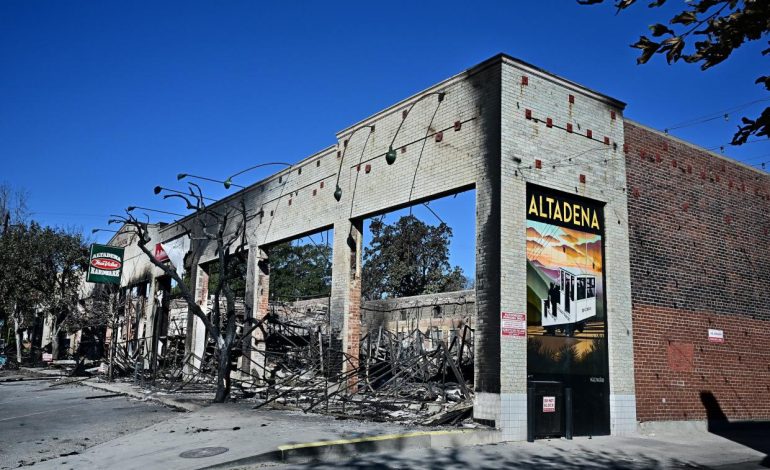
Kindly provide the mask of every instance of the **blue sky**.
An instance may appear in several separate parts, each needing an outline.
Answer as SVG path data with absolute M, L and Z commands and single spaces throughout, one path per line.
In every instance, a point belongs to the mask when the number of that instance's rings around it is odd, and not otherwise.
M 0 12 L 0 180 L 28 189 L 34 218 L 46 224 L 83 228 L 104 227 L 108 216 L 130 205 L 180 210 L 151 194 L 154 185 L 176 186 L 175 175 L 180 172 L 222 177 L 257 163 L 277 160 L 296 161 L 335 142 L 334 133 L 409 95 L 502 51 L 628 103 L 626 116 L 659 129 L 768 96 L 752 81 L 763 72 L 762 43 L 741 48 L 729 61 L 705 73 L 689 64 L 669 66 L 659 59 L 643 67 L 635 64 L 636 51 L 628 47 L 652 23 L 669 17 L 664 10 L 646 8 L 645 2 L 617 16 L 611 5 L 585 7 L 568 0 L 517 2 L 305 2 L 203 1 L 155 2 L 2 0 Z M 708 148 L 727 143 L 735 130 L 737 115 L 718 120 L 673 133 Z M 770 160 L 770 144 L 765 141 L 725 152 L 753 163 Z M 245 174 L 238 182 L 248 183 L 269 175 L 270 168 Z M 456 238 L 467 237 L 473 227 L 455 227 Z M 213 184 L 208 191 L 214 198 L 224 194 L 224 189 Z M 753 115 L 761 109 L 761 103 L 743 111 Z

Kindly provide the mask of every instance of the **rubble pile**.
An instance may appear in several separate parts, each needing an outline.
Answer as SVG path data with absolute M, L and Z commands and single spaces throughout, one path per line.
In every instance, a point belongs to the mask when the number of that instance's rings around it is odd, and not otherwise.
M 367 321 L 355 355 L 346 354 L 338 336 L 330 332 L 328 298 L 314 301 L 272 303 L 258 343 L 233 350 L 231 379 L 233 396 L 256 401 L 256 407 L 276 407 L 328 414 L 339 417 L 427 425 L 467 425 L 472 414 L 473 391 L 473 332 L 468 315 L 449 319 L 423 318 L 419 311 L 414 315 L 397 313 L 411 319 L 407 322 Z M 117 375 L 173 393 L 204 394 L 215 390 L 216 350 L 213 343 L 207 345 L 202 358 L 184 352 L 184 335 L 170 330 L 160 349 L 157 372 L 137 370 L 139 348 L 118 347 L 115 351 L 114 366 Z M 436 323 L 451 324 L 451 335 L 436 335 Z M 418 309 L 434 311 L 430 306 L 420 305 Z M 365 315 L 382 315 L 382 312 L 369 313 Z M 239 370 L 245 365 L 246 372 Z
M 360 340 L 358 358 L 342 353 L 341 344 L 334 344 L 318 321 L 316 311 L 311 321 L 283 313 L 270 319 L 266 342 L 265 384 L 257 389 L 258 406 L 280 406 L 352 418 L 433 425 L 456 424 L 470 417 L 472 410 L 472 389 L 469 385 L 473 369 L 473 330 L 465 323 L 448 344 L 417 327 L 408 334 L 404 332 L 395 333 L 380 325 L 376 331 L 369 331 Z

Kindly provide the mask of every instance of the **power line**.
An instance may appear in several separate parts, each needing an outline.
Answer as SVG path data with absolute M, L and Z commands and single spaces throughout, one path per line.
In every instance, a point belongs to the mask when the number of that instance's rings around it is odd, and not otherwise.
M 758 103 L 770 101 L 770 98 L 764 98 L 755 100 L 739 105 L 714 113 L 695 118 L 664 128 L 664 133 L 668 134 L 669 131 L 688 127 L 720 119 L 729 120 L 729 115 Z
M 710 151 L 711 151 L 719 149 L 720 153 L 724 153 L 725 147 L 725 146 L 732 145 L 731 141 L 723 144 L 708 148 L 704 149 Z M 763 142 L 770 142 L 770 139 L 754 139 L 756 140 L 752 140 L 748 141 L 740 145 L 754 144 L 752 143 Z

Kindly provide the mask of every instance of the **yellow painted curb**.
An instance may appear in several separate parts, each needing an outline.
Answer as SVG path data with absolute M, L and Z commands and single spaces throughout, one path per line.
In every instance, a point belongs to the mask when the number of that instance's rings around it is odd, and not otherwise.
M 407 433 L 383 435 L 349 439 L 344 439 L 329 441 L 320 441 L 305 443 L 279 446 L 277 450 L 283 451 L 317 447 L 336 445 L 352 444 L 366 442 L 372 442 L 424 436 L 435 436 L 470 433 L 475 432 L 475 430 L 444 430 L 440 431 L 423 431 Z

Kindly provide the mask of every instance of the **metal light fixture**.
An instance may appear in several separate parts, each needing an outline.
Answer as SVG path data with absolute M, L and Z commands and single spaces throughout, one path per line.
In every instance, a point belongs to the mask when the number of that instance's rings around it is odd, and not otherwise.
M 394 150 L 392 146 L 390 146 L 388 151 L 386 154 L 385 158 L 388 165 L 392 165 L 396 160 L 397 155 L 395 150 Z
M 422 96 L 410 104 L 410 106 L 402 112 L 402 120 L 392 138 L 388 151 L 385 155 L 385 158 L 388 165 L 392 165 L 396 160 L 397 154 L 393 147 L 393 145 L 402 127 L 408 116 L 417 103 L 430 96 L 438 95 L 438 102 L 440 103 L 444 100 L 446 93 L 444 92 L 431 92 Z
M 375 130 L 375 126 L 371 125 L 365 125 L 356 129 L 351 133 L 349 134 L 348 138 L 344 140 L 344 148 L 341 154 L 338 153 L 340 160 L 338 171 L 337 170 L 336 188 L 333 195 L 337 202 L 341 201 L 342 193 L 342 189 L 339 185 L 340 177 L 342 171 L 342 167 L 347 149 L 348 149 L 348 143 L 356 133 L 362 129 L 369 129 L 369 137 Z M 369 140 L 368 136 L 366 142 L 363 146 L 361 155 L 363 156 L 363 151 L 364 151 Z

